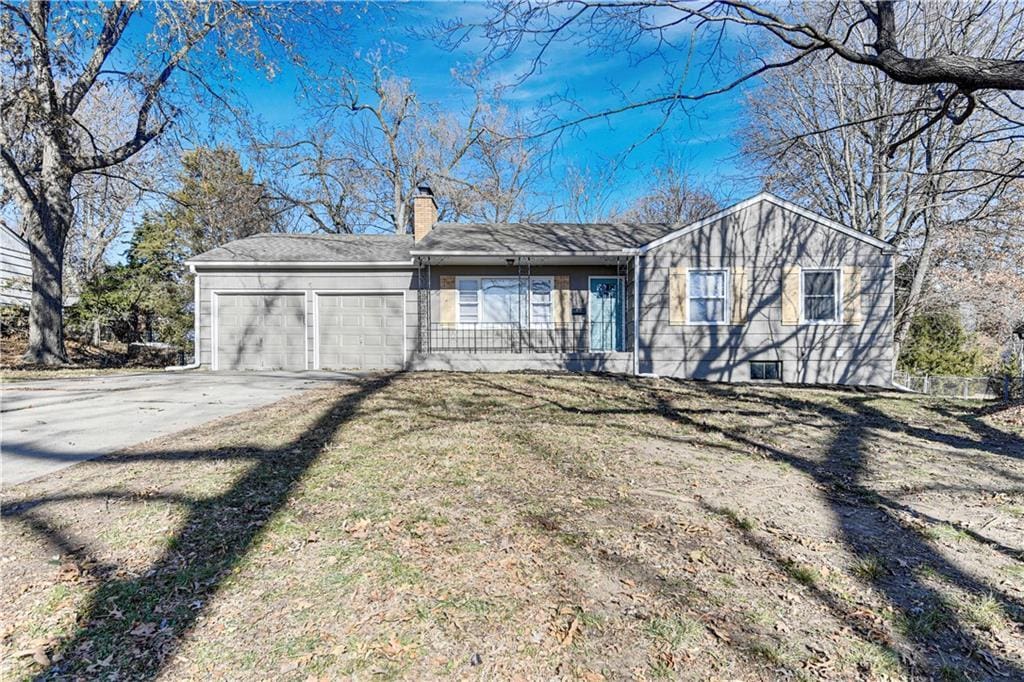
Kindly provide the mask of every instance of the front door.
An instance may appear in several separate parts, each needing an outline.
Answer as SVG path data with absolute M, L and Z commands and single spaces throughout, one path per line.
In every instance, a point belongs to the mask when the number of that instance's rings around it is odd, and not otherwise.
M 621 279 L 616 277 L 591 277 L 589 287 L 590 347 L 591 351 L 622 351 L 624 345 L 623 322 L 623 295 Z

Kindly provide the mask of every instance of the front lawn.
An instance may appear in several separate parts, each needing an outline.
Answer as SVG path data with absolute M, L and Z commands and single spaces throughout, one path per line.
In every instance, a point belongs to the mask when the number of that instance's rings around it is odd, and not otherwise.
M 3 679 L 45 677 L 207 679 L 335 679 L 341 676 L 613 679 L 622 677 L 720 679 L 940 677 L 951 679 L 1020 678 L 1024 673 L 1024 453 L 1019 410 L 984 410 L 976 404 L 847 391 L 710 385 L 662 380 L 554 375 L 416 374 L 313 390 L 266 408 L 137 447 L 127 454 L 96 460 L 5 492 L 0 594 Z

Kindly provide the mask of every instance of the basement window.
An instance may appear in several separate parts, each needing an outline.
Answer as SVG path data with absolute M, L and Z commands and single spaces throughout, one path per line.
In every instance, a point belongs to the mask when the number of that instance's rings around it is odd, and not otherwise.
M 750 377 L 751 381 L 781 381 L 781 362 L 777 361 L 752 361 L 749 363 Z

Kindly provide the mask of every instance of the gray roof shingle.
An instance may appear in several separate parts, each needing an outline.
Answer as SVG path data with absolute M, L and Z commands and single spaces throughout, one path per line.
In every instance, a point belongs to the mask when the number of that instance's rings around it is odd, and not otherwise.
M 379 234 L 348 234 L 344 235 L 271 233 L 255 235 L 231 242 L 193 257 L 190 262 L 231 262 L 235 263 L 254 262 L 397 262 L 411 260 L 410 250 L 414 243 L 411 235 Z
M 458 252 L 486 254 L 523 254 L 527 255 L 618 252 L 625 248 L 636 248 L 670 232 L 678 226 L 664 223 L 438 223 L 420 243 L 414 242 L 412 235 L 378 234 L 337 235 L 280 233 L 261 234 L 234 241 L 193 257 L 190 261 L 196 264 L 222 262 L 333 263 L 405 262 L 412 258 L 411 252 L 422 254 Z
M 423 240 L 412 247 L 413 254 L 457 252 L 472 252 L 484 254 L 530 254 L 608 252 L 642 246 L 676 229 L 678 225 L 662 223 L 470 223 L 438 223 Z

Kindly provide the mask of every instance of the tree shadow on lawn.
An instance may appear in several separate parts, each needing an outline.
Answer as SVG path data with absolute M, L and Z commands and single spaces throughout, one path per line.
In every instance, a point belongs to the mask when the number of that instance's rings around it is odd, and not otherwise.
M 765 392 L 752 399 L 730 388 L 701 383 L 698 390 L 733 403 L 752 402 L 770 410 L 762 415 L 794 423 L 787 416 L 797 413 L 827 420 L 827 426 L 837 429 L 822 461 L 808 458 L 690 415 L 690 411 L 673 406 L 673 398 L 694 399 L 694 383 L 681 395 L 667 387 L 631 378 L 620 378 L 645 398 L 644 403 L 621 409 L 596 408 L 593 416 L 645 414 L 658 415 L 698 432 L 714 434 L 749 455 L 757 455 L 786 464 L 809 476 L 821 487 L 840 534 L 840 541 L 855 561 L 870 561 L 884 556 L 887 570 L 869 581 L 895 611 L 897 623 L 902 623 L 912 649 L 907 673 L 918 674 L 920 665 L 932 674 L 939 674 L 955 663 L 983 674 L 1024 678 L 1024 668 L 978 640 L 943 594 L 928 584 L 915 569 L 927 566 L 936 576 L 978 598 L 995 597 L 1012 620 L 1024 622 L 1024 605 L 992 584 L 987 584 L 942 555 L 896 516 L 896 511 L 921 516 L 912 509 L 875 491 L 862 481 L 867 467 L 865 442 L 873 430 L 906 434 L 950 448 L 973 449 L 1018 461 L 1024 440 L 986 426 L 985 430 L 973 425 L 981 440 L 910 425 L 896 420 L 872 406 L 873 395 L 852 393 L 838 401 L 846 410 L 803 399 Z M 587 407 L 564 404 L 547 396 L 534 395 L 481 378 L 482 385 L 544 403 L 571 415 L 591 414 Z M 820 588 L 811 591 L 824 606 L 858 632 L 865 632 L 855 613 Z M 788 573 L 788 561 L 743 531 L 741 539 Z M 1019 561 L 1020 552 L 973 532 L 972 537 L 1011 558 Z M 928 628 L 913 626 L 933 615 L 936 625 Z M 650 433 L 649 437 L 666 440 L 666 434 Z M 705 442 L 704 446 L 721 448 L 723 443 Z M 699 438 L 685 441 L 690 445 L 701 445 Z M 657 587 L 655 574 L 649 580 Z M 714 514 L 722 511 L 708 506 Z
M 901 622 L 914 624 L 933 612 L 939 625 L 931 632 L 920 632 L 914 645 L 918 661 L 935 673 L 945 669 L 954 657 L 930 637 L 943 628 L 960 648 L 963 659 L 971 659 L 989 674 L 1024 677 L 1024 668 L 980 642 L 959 618 L 952 604 L 913 569 L 925 565 L 940 577 L 979 598 L 994 596 L 1014 621 L 1024 621 L 1024 605 L 992 585 L 986 584 L 939 553 L 916 532 L 907 528 L 893 512 L 907 510 L 906 506 L 874 491 L 861 481 L 867 469 L 865 443 L 871 429 L 905 433 L 955 448 L 970 448 L 1002 456 L 1017 457 L 1022 441 L 1005 433 L 998 443 L 989 439 L 978 441 L 898 422 L 871 405 L 871 395 L 842 397 L 839 402 L 851 412 L 792 398 L 780 399 L 767 393 L 760 398 L 780 411 L 793 408 L 813 410 L 839 427 L 821 463 L 723 429 L 710 427 L 721 436 L 796 468 L 822 485 L 843 543 L 855 561 L 887 556 L 890 575 L 882 575 L 871 581 L 896 611 Z M 662 413 L 675 420 L 697 426 L 682 410 L 675 409 L 654 387 L 650 392 Z M 735 400 L 736 393 L 719 387 L 707 387 L 711 393 Z M 993 549 L 1013 551 L 983 537 Z
M 38 674 L 37 679 L 89 676 L 123 679 L 150 679 L 158 676 L 224 580 L 249 552 L 274 515 L 287 503 L 294 488 L 342 426 L 358 415 L 365 400 L 389 386 L 394 374 L 358 383 L 358 388 L 325 409 L 321 417 L 290 442 L 273 449 L 252 449 L 247 456 L 253 463 L 227 490 L 215 496 L 198 498 L 171 496 L 167 500 L 185 505 L 188 511 L 178 534 L 170 538 L 162 555 L 144 572 L 123 577 L 127 571 L 116 566 L 92 566 L 88 574 L 99 582 L 90 595 L 75 632 L 58 644 L 52 663 Z M 44 521 L 34 510 L 50 501 L 76 498 L 72 496 L 56 496 L 24 500 L 3 511 L 5 515 L 19 521 L 46 540 L 63 555 L 89 553 L 82 545 Z M 221 459 L 232 456 L 220 450 L 140 453 L 110 457 L 111 462 L 178 459 L 183 460 Z M 120 618 L 109 617 L 114 609 L 122 613 Z M 91 497 L 104 497 L 102 490 Z

